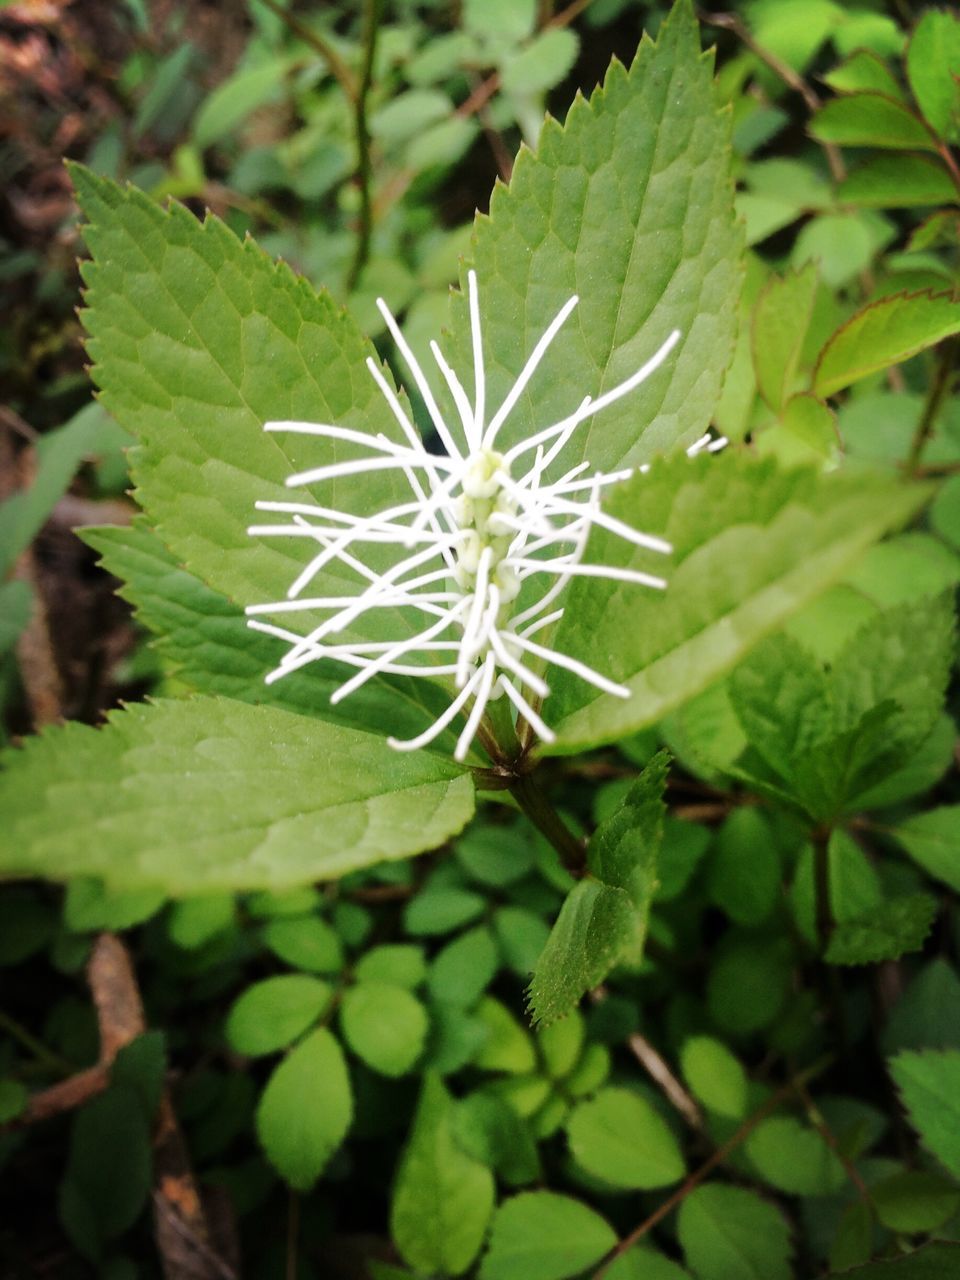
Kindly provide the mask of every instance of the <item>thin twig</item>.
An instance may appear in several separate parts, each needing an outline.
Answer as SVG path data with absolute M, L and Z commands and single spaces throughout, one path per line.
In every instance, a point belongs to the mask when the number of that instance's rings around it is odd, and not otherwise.
M 591 1279 L 600 1280 L 618 1257 L 627 1252 L 646 1235 L 676 1207 L 719 1165 L 745 1140 L 757 1125 L 803 1085 L 821 1073 L 833 1060 L 833 1054 L 819 1060 L 806 1070 L 782 1086 L 742 1123 L 732 1136 L 712 1153 L 660 1206 L 612 1249 Z
M 870 1202 L 870 1192 L 860 1172 L 849 1158 L 842 1150 L 836 1136 L 830 1128 L 809 1092 L 804 1082 L 799 1080 L 794 1083 L 796 1092 L 804 1106 L 809 1121 L 841 1163 L 849 1179 L 854 1186 L 861 1201 Z
M 699 1131 L 703 1125 L 702 1116 L 696 1102 L 673 1073 L 665 1060 L 649 1041 L 639 1033 L 634 1033 L 627 1039 L 627 1046 L 654 1081 L 659 1085 L 668 1100 L 692 1128 Z
M 70 1074 L 73 1070 L 73 1065 L 57 1054 L 8 1014 L 0 1009 L 0 1029 L 30 1052 L 38 1063 L 61 1074 Z
M 943 341 L 939 348 L 937 366 L 927 394 L 922 413 L 915 432 L 907 460 L 907 468 L 910 474 L 917 475 L 921 455 L 935 427 L 940 412 L 950 390 L 960 344 L 955 336 Z

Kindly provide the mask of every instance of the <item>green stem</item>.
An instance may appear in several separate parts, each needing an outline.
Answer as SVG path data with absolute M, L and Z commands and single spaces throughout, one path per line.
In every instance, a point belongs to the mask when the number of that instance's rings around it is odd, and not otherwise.
M 960 342 L 954 337 L 946 340 L 941 344 L 938 354 L 938 364 L 929 388 L 925 404 L 915 432 L 907 462 L 908 471 L 912 475 L 917 475 L 919 468 L 921 454 L 934 429 L 939 414 L 950 388 L 957 355 L 960 350 Z
M 523 812 L 546 838 L 557 852 L 565 868 L 575 875 L 582 874 L 585 869 L 585 844 L 572 833 L 542 791 L 533 774 L 528 773 L 514 776 L 508 787 Z
M 347 279 L 347 291 L 353 290 L 369 257 L 372 222 L 370 139 L 367 116 L 367 103 L 372 80 L 382 0 L 364 0 L 363 31 L 364 58 L 359 86 L 354 102 L 354 123 L 357 152 L 357 165 L 356 178 L 360 193 L 360 211 L 355 252 Z
M 284 22 L 289 29 L 324 58 L 332 75 L 337 81 L 348 99 L 352 102 L 356 100 L 357 88 L 353 74 L 327 40 L 307 26 L 295 15 L 274 0 L 261 0 L 261 3 Z

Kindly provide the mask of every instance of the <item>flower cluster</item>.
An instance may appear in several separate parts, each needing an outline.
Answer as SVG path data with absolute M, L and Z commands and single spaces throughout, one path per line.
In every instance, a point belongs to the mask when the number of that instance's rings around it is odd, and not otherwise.
M 426 746 L 461 714 L 465 717 L 454 755 L 464 760 L 491 700 L 505 696 L 533 732 L 548 743 L 555 737 L 539 712 L 550 689 L 542 675 L 548 665 L 564 668 L 608 694 L 628 698 L 630 690 L 583 663 L 534 639 L 562 617 L 561 594 L 574 576 L 600 576 L 662 590 L 666 580 L 644 572 L 583 561 L 590 533 L 595 526 L 656 553 L 670 553 L 667 541 L 637 531 L 601 510 L 601 497 L 608 488 L 632 475 L 630 470 L 591 474 L 585 461 L 548 480 L 548 474 L 581 424 L 635 389 L 666 360 L 681 336 L 677 329 L 634 375 L 595 399 L 588 395 L 570 415 L 501 452 L 498 434 L 579 298 L 571 297 L 539 339 L 503 403 L 488 418 L 483 349 L 476 276 L 468 272 L 474 383 L 472 401 L 435 341 L 430 347 L 460 418 L 459 434 L 450 430 L 421 367 L 382 298 L 377 303 L 428 410 L 443 452 L 429 452 L 379 366 L 368 358 L 369 369 L 401 431 L 403 442 L 334 425 L 292 421 L 267 422 L 266 431 L 301 433 L 356 444 L 361 456 L 289 476 L 287 486 L 297 487 L 387 468 L 403 472 L 411 498 L 364 517 L 306 502 L 258 501 L 257 509 L 286 517 L 286 523 L 251 526 L 254 537 L 303 537 L 319 549 L 290 586 L 286 599 L 248 606 L 248 625 L 287 642 L 288 650 L 266 680 L 275 681 L 318 659 L 332 658 L 357 669 L 331 696 L 336 704 L 380 673 L 452 679 L 454 696 L 430 728 L 411 740 L 389 740 L 398 751 Z M 399 607 L 412 612 L 422 622 L 409 636 L 381 642 L 344 642 L 341 635 L 367 612 Z M 350 595 L 318 597 L 304 594 L 317 573 L 335 560 L 356 574 L 357 590 Z M 259 617 L 304 611 L 329 613 L 325 620 L 304 636 Z M 364 560 L 363 547 L 387 542 L 404 553 L 383 572 L 374 571 Z M 718 448 L 725 442 L 704 436 L 688 452 Z

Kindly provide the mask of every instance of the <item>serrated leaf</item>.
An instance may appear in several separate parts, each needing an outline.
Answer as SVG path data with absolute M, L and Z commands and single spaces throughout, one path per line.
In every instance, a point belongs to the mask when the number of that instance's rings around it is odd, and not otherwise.
M 874 372 L 902 362 L 921 351 L 960 331 L 960 303 L 949 293 L 934 293 L 898 294 L 869 305 L 858 312 L 832 335 L 821 351 L 814 378 L 814 390 L 820 397 L 828 397 Z
M 784 277 L 772 276 L 758 296 L 752 316 L 751 333 L 754 366 L 760 393 L 774 411 L 778 412 L 793 389 L 803 344 L 813 311 L 818 285 L 817 265 L 811 263 L 799 271 L 790 273 Z
M 671 1185 L 684 1177 L 685 1165 L 677 1141 L 669 1127 L 651 1103 L 628 1089 L 608 1087 L 602 1090 L 593 1098 L 577 1105 L 566 1122 L 567 1133 L 571 1151 L 578 1164 L 603 1182 L 619 1188 L 648 1190 Z
M 340 1011 L 341 1028 L 347 1044 L 372 1069 L 385 1076 L 398 1077 L 408 1073 L 422 1053 L 429 1025 L 426 1012 L 419 1000 L 403 987 L 386 982 L 360 981 L 344 994 Z
M 6 769 L 0 777 L 0 802 L 5 818 L 0 864 L 4 872 L 62 878 L 91 874 L 120 889 L 162 889 L 171 894 L 297 885 L 437 846 L 465 824 L 473 809 L 472 783 L 456 766 L 424 753 L 402 755 L 391 750 L 382 738 L 280 711 L 217 698 L 129 706 L 98 730 L 76 723 L 52 729 L 5 757 Z M 177 822 L 170 822 L 171 795 L 177 802 Z
M 202 224 L 177 203 L 164 211 L 134 187 L 122 188 L 77 166 L 70 170 L 89 224 L 84 233 L 95 259 L 84 265 L 87 343 L 103 403 L 141 442 L 130 456 L 139 499 L 166 547 L 190 572 L 241 606 L 283 599 L 290 582 L 303 566 L 298 538 L 251 538 L 247 533 L 258 500 L 289 500 L 297 494 L 342 511 L 365 512 L 400 500 L 408 491 L 398 473 L 379 471 L 291 491 L 284 483 L 290 473 L 342 459 L 342 444 L 310 435 L 264 433 L 267 420 L 326 422 L 397 440 L 402 436 L 364 362 L 377 353 L 327 293 L 317 294 L 284 264 L 272 263 L 250 240 L 242 243 L 212 215 Z M 413 633 L 416 622 L 401 610 L 375 610 L 342 637 L 395 640 Z M 345 578 L 329 565 L 311 583 L 321 597 L 342 593 Z M 399 549 L 381 544 L 367 548 L 368 567 L 381 569 L 398 558 Z M 295 615 L 306 631 L 326 614 L 306 611 Z
M 906 1108 L 911 1125 L 918 1133 L 922 1143 L 954 1177 L 960 1178 L 960 1050 L 918 1052 L 905 1051 L 890 1060 L 889 1068 Z
M 568 589 L 565 613 L 551 642 L 556 649 L 581 659 L 632 689 L 629 700 L 602 694 L 566 672 L 551 671 L 550 722 L 559 739 L 549 751 L 567 751 L 611 740 L 650 725 L 724 675 L 764 634 L 842 575 L 881 532 L 901 522 L 921 502 L 921 491 L 900 488 L 862 475 L 826 477 L 798 470 L 778 472 L 772 464 L 738 456 L 715 455 L 704 459 L 674 459 L 616 487 L 605 509 L 631 525 L 665 537 L 674 547 L 666 592 L 641 591 L 599 578 L 578 578 Z M 597 530 L 586 553 L 591 560 L 662 573 L 662 560 Z
M 881 903 L 863 918 L 845 921 L 837 926 L 832 935 L 825 956 L 827 963 L 839 965 L 863 965 L 898 959 L 902 954 L 921 949 L 931 929 L 938 907 L 936 899 L 925 893 L 897 895 Z
M 857 168 L 838 185 L 837 194 L 838 200 L 868 208 L 899 208 L 954 203 L 958 198 L 957 190 L 942 164 L 927 157 L 908 155 L 874 156 Z
M 846 1280 L 943 1280 L 955 1274 L 960 1266 L 960 1244 L 939 1242 L 926 1245 L 904 1256 L 870 1262 L 866 1265 L 831 1273 L 829 1280 L 838 1280 L 841 1275 Z
M 924 870 L 953 889 L 960 892 L 960 805 L 938 807 L 917 815 L 900 824 L 892 833 L 898 841 Z
M 677 1219 L 678 1236 L 684 1251 L 685 1260 L 700 1280 L 728 1280 L 735 1275 L 738 1280 L 790 1280 L 790 1247 L 787 1223 L 777 1208 L 747 1189 L 716 1183 L 697 1188 L 682 1202 Z
M 684 336 L 668 362 L 635 392 L 580 428 L 563 452 L 565 469 L 585 458 L 602 470 L 644 462 L 655 452 L 697 439 L 709 422 L 732 351 L 740 270 L 740 233 L 734 223 L 729 158 L 729 116 L 719 105 L 712 79 L 712 55 L 702 53 L 691 0 L 681 0 L 660 28 L 656 44 L 645 37 L 629 71 L 616 61 L 590 99 L 577 97 L 563 125 L 547 118 L 535 153 L 522 149 L 508 185 L 495 188 L 488 217 L 478 219 L 473 253 L 483 311 L 488 406 L 503 401 L 537 340 L 571 294 L 581 295 L 575 319 L 562 329 L 498 438 L 505 447 L 566 416 L 589 394 L 596 396 L 636 371 L 676 327 Z M 459 366 L 470 368 L 470 334 L 465 296 L 453 296 L 452 317 Z
M 941 138 L 956 142 L 960 118 L 960 21 L 954 11 L 931 9 L 923 13 L 916 26 L 907 49 L 906 70 L 912 92 L 926 120 Z
M 538 960 L 529 991 L 530 1010 L 535 1020 L 548 1024 L 570 1012 L 582 995 L 600 982 L 617 962 L 624 958 L 640 959 L 650 906 L 656 886 L 656 862 L 663 831 L 664 806 L 662 799 L 669 759 L 665 752 L 658 754 L 623 799 L 623 803 L 596 831 L 587 850 L 588 877 L 579 881 L 569 893 Z
M 519 1193 L 501 1204 L 494 1218 L 488 1250 L 483 1259 L 480 1270 L 480 1280 L 562 1280 L 579 1274 L 599 1261 L 617 1242 L 617 1236 L 605 1220 L 581 1202 L 570 1197 L 543 1190 Z
M 297 1044 L 273 1072 L 260 1099 L 256 1115 L 257 1134 L 268 1158 L 294 1190 L 309 1191 L 346 1135 L 352 1118 L 353 1108 L 352 1092 L 342 1049 L 328 1028 L 318 1028 Z
M 809 125 L 809 133 L 819 141 L 844 145 L 937 151 L 936 142 L 925 125 L 910 109 L 899 102 L 880 93 L 870 92 L 856 94 L 829 102 L 815 113 Z
M 425 1076 L 414 1124 L 397 1173 L 390 1210 L 390 1232 L 402 1258 L 419 1272 L 459 1275 L 469 1267 L 480 1248 L 494 1204 L 494 1180 L 491 1171 L 458 1146 L 454 1132 L 454 1104 L 438 1076 L 431 1072 Z
M 282 680 L 266 686 L 263 676 L 275 662 L 276 653 L 271 638 L 247 628 L 235 605 L 177 562 L 142 516 L 127 526 L 88 526 L 79 532 L 84 541 L 100 553 L 102 567 L 123 581 L 118 593 L 134 606 L 138 620 L 157 636 L 153 643 L 173 675 L 195 692 L 218 695 L 317 716 L 334 723 L 381 731 L 386 724 L 397 737 L 416 736 L 446 707 L 447 699 L 429 680 L 391 677 L 370 682 L 340 704 L 330 705 L 330 696 L 352 671 L 334 661 L 311 663 Z M 434 744 L 446 757 L 452 754 L 453 738 L 446 734 Z

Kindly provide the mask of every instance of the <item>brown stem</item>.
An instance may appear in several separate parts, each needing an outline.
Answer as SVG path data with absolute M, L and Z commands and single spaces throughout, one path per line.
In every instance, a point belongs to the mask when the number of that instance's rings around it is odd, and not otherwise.
M 694 1130 L 700 1130 L 703 1126 L 703 1119 L 696 1102 L 676 1077 L 663 1057 L 647 1039 L 639 1033 L 634 1033 L 627 1039 L 627 1046 L 654 1081 L 659 1085 L 668 1100 Z
M 746 1139 L 756 1126 L 802 1086 L 822 1072 L 834 1060 L 831 1054 L 821 1059 L 775 1092 L 750 1116 L 746 1119 L 729 1139 L 719 1147 L 687 1178 L 683 1184 L 637 1227 L 613 1248 L 591 1279 L 600 1280 L 618 1257 L 627 1252 L 646 1235 L 676 1207 L 719 1165 Z
M 869 1190 L 857 1168 L 841 1148 L 838 1140 L 817 1107 L 805 1084 L 798 1080 L 795 1084 L 796 1093 L 802 1102 L 807 1114 L 807 1118 L 836 1156 L 842 1165 L 849 1179 L 855 1188 L 861 1201 L 869 1203 L 870 1197 Z
M 942 342 L 939 350 L 937 367 L 929 388 L 923 410 L 914 435 L 907 461 L 907 467 L 910 474 L 917 475 L 921 454 L 933 431 L 942 406 L 949 392 L 960 344 L 955 336 Z

